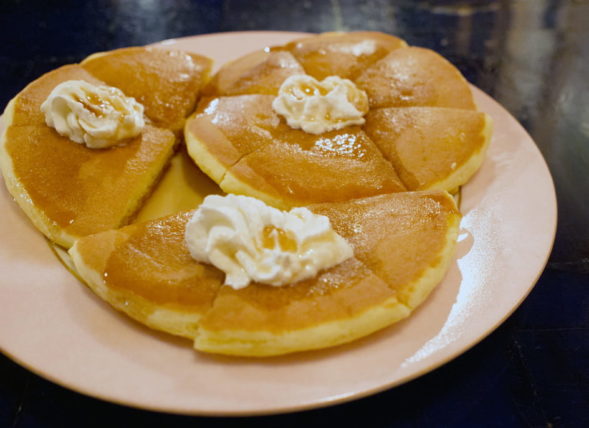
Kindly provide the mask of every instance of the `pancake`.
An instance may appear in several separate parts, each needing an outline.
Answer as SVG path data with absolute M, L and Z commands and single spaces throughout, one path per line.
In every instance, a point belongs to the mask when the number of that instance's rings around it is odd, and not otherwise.
M 189 154 L 201 169 L 220 185 L 225 192 L 254 196 L 274 206 L 284 208 L 318 202 L 341 201 L 378 194 L 405 190 L 390 163 L 385 160 L 375 145 L 359 127 L 352 127 L 317 135 L 290 128 L 272 109 L 273 95 L 245 95 L 240 96 L 215 98 L 199 108 L 197 114 L 186 122 L 185 135 Z
M 365 131 L 375 143 L 387 159 L 391 161 L 407 189 L 414 190 L 434 189 L 451 190 L 465 184 L 479 168 L 483 160 L 492 132 L 491 118 L 484 113 L 460 109 L 429 107 L 411 107 L 407 108 L 389 108 L 372 110 L 366 117 Z
M 189 154 L 198 166 L 226 192 L 253 196 L 280 208 L 323 202 L 333 202 L 403 190 L 441 189 L 453 192 L 468 181 L 481 165 L 491 133 L 490 117 L 477 111 L 468 82 L 452 64 L 431 50 L 406 46 L 405 42 L 395 37 L 375 32 L 327 33 L 296 40 L 286 45 L 252 53 L 225 65 L 212 80 L 214 89 L 185 125 L 185 137 Z M 271 107 L 280 82 L 297 72 L 297 60 L 308 74 L 320 79 L 332 74 L 352 79 L 358 87 L 367 93 L 370 108 L 364 125 L 347 127 L 317 136 L 290 127 Z M 276 66 L 280 55 L 287 60 L 284 68 Z M 284 57 L 289 52 L 296 58 Z
M 407 46 L 404 41 L 396 37 L 384 33 L 364 31 L 366 32 L 329 32 L 292 41 L 285 46 L 302 65 L 306 73 L 320 80 L 331 75 L 335 75 L 345 78 L 351 79 L 355 77 L 368 66 L 380 59 L 392 51 Z
M 149 193 L 167 164 L 177 144 L 177 139 L 170 130 L 147 125 L 141 135 L 122 145 L 99 151 L 73 142 L 46 125 L 41 105 L 58 84 L 71 80 L 82 80 L 97 85 L 108 84 L 120 88 L 128 96 L 133 96 L 146 103 L 146 112 L 151 122 L 178 128 L 182 126 L 185 118 L 193 109 L 201 87 L 208 76 L 211 61 L 198 55 L 152 48 L 129 48 L 91 56 L 81 65 L 67 65 L 46 74 L 30 84 L 9 103 L 4 114 L 5 129 L 0 142 L 0 163 L 8 190 L 38 229 L 54 242 L 69 248 L 78 237 L 118 227 L 127 223 Z
M 46 126 L 9 126 L 3 138 L 0 159 L 6 186 L 17 202 L 36 227 L 51 240 L 65 247 L 70 247 L 78 237 L 118 227 L 126 223 L 153 186 L 174 150 L 175 138 L 171 131 L 146 126 L 142 134 L 124 146 L 105 150 L 93 150 L 59 135 L 52 129 Z
M 110 86 L 118 87 L 128 96 L 133 97 L 145 107 L 145 113 L 152 121 L 154 125 L 176 131 L 182 128 L 185 118 L 194 110 L 200 90 L 207 81 L 212 64 L 210 59 L 200 55 L 151 47 L 130 47 L 91 55 L 80 64 L 90 73 Z
M 249 94 L 264 94 L 277 95 L 282 82 L 291 75 L 303 74 L 304 70 L 297 60 L 288 51 L 264 49 L 265 50 L 256 51 L 223 65 L 203 91 L 204 96 L 238 95 Z
M 190 211 L 176 215 L 97 234 L 78 240 L 69 252 L 79 274 L 95 293 L 117 309 L 123 311 L 133 318 L 153 328 L 184 337 L 194 338 L 200 317 L 207 312 L 223 280 L 223 273 L 211 266 L 194 262 L 184 244 L 184 227 L 189 218 Z
M 424 106 L 457 108 L 477 110 L 468 83 L 456 68 L 444 58 L 432 50 L 415 47 L 407 47 L 395 50 L 366 69 L 354 80 L 358 87 L 367 93 L 371 108 Z
M 346 238 L 353 245 L 355 257 L 365 265 L 395 291 L 400 302 L 413 310 L 422 302 L 442 278 L 453 255 L 451 250 L 455 243 L 461 216 L 452 197 L 446 191 L 423 191 L 419 192 L 405 192 L 354 200 L 348 202 L 314 205 L 309 207 L 313 212 L 329 217 L 335 231 Z
M 263 146 L 270 138 L 266 129 L 277 126 L 278 117 L 268 105 L 272 97 L 263 95 L 244 95 L 233 97 L 223 97 L 203 100 L 200 104 L 195 115 L 188 119 L 185 126 L 185 140 L 189 155 L 199 167 L 216 182 L 220 183 L 228 168 L 235 164 L 244 156 Z
M 53 89 L 60 83 L 70 80 L 82 80 L 97 85 L 104 84 L 77 64 L 73 64 L 60 67 L 43 75 L 42 77 L 32 82 L 28 85 L 14 98 L 10 101 L 5 110 L 3 115 L 3 119 L 6 129 L 10 126 L 46 126 L 44 113 L 41 110 L 41 105 L 47 98 Z
M 129 48 L 90 56 L 82 64 L 63 67 L 33 82 L 7 106 L 8 124 L 0 146 L 0 161 L 8 188 L 36 226 L 53 241 L 68 248 L 76 271 L 94 292 L 112 306 L 149 327 L 193 340 L 196 350 L 232 355 L 270 356 L 337 345 L 360 338 L 408 316 L 443 278 L 451 259 L 460 217 L 453 199 L 444 191 L 405 192 L 416 189 L 450 189 L 467 181 L 481 163 L 490 132 L 489 118 L 476 110 L 468 84 L 454 67 L 430 50 L 407 47 L 404 41 L 381 33 L 363 32 L 355 33 L 328 33 L 253 53 L 225 65 L 204 89 L 206 97 L 188 120 L 210 71 L 210 61 L 197 55 L 169 52 L 153 48 Z M 314 212 L 328 216 L 337 232 L 352 244 L 355 256 L 300 283 L 278 288 L 256 283 L 237 291 L 223 284 L 225 274 L 214 267 L 192 260 L 184 243 L 184 227 L 192 211 L 152 219 L 196 204 L 201 198 L 200 185 L 205 182 L 209 191 L 219 191 L 211 181 L 193 178 L 182 157 L 176 156 L 175 174 L 168 174 L 161 188 L 138 215 L 147 221 L 126 226 L 174 154 L 175 134 L 183 125 L 188 155 L 223 191 L 253 196 L 279 208 L 306 205 Z M 46 125 L 39 107 L 56 84 L 71 79 L 111 84 L 144 104 L 150 126 L 125 146 L 94 151 L 60 136 Z M 316 135 L 290 128 L 271 106 L 281 84 L 289 76 L 304 73 L 320 78 L 333 74 L 352 79 L 368 92 L 371 109 L 364 124 Z
M 194 262 L 182 241 L 183 229 L 192 212 L 182 213 L 165 218 L 101 233 L 81 239 L 69 250 L 77 270 L 91 289 L 116 308 L 150 327 L 193 339 L 195 348 L 202 351 L 234 355 L 266 356 L 327 347 L 351 341 L 385 327 L 409 315 L 442 278 L 451 258 L 460 217 L 452 199 L 446 192 L 403 192 L 337 203 L 327 203 L 309 206 L 312 211 L 329 216 L 336 231 L 349 240 L 355 251 L 354 257 L 307 280 L 280 288 L 256 283 L 238 291 L 222 284 L 224 274 L 213 267 Z

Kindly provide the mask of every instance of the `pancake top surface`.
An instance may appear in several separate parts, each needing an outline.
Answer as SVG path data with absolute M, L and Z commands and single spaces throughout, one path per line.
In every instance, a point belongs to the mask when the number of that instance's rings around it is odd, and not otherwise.
M 329 217 L 336 232 L 348 239 L 354 248 L 355 256 L 393 289 L 403 294 L 411 291 L 408 285 L 431 265 L 436 263 L 436 258 L 447 244 L 447 232 L 451 225 L 457 226 L 460 215 L 453 199 L 445 192 L 435 192 L 405 192 L 378 196 L 334 204 L 320 204 L 309 207 L 315 212 Z
M 178 51 L 170 51 L 158 48 L 131 47 L 93 55 L 84 60 L 81 65 L 94 76 L 108 84 L 119 88 L 128 96 L 133 97 L 145 107 L 145 112 L 155 125 L 176 130 L 181 128 L 185 118 L 194 108 L 199 91 L 206 81 L 212 65 L 211 60 L 202 56 Z
M 355 79 L 355 83 L 368 94 L 371 108 L 422 106 L 459 108 L 477 110 L 468 84 L 457 69 L 440 55 L 428 49 L 413 47 L 407 47 L 395 50 L 368 68 Z
M 271 132 L 280 126 L 280 119 L 273 110 L 271 106 L 274 96 L 254 94 L 202 100 L 197 110 L 197 114 L 187 122 L 186 128 L 190 134 L 205 142 L 225 166 L 230 166 L 234 164 L 243 156 L 263 147 L 271 141 L 272 137 Z
M 42 104 L 57 85 L 68 80 L 82 80 L 97 85 L 105 84 L 89 73 L 78 64 L 74 64 L 61 67 L 47 73 L 31 83 L 12 100 L 12 112 L 7 112 L 13 116 L 5 119 L 6 126 L 19 126 L 24 125 L 45 126 L 45 117 L 41 109 Z
M 97 85 L 108 85 L 118 87 L 128 96 L 133 96 L 145 104 L 147 114 L 152 121 L 173 128 L 181 127 L 185 117 L 193 109 L 201 87 L 208 76 L 211 61 L 198 55 L 152 48 L 128 48 L 91 56 L 81 65 L 67 65 L 47 73 L 30 84 L 11 101 L 5 115 L 6 130 L 2 143 L 2 169 L 9 189 L 36 226 L 52 240 L 68 248 L 76 237 L 120 226 L 128 220 L 163 170 L 176 144 L 176 138 L 171 131 L 146 125 L 141 135 L 109 149 L 90 149 L 61 136 L 46 124 L 41 105 L 58 84 L 71 80 L 82 80 Z
M 483 113 L 470 110 L 446 108 L 410 107 L 406 108 L 396 108 L 374 109 L 366 117 L 365 131 L 377 145 L 387 159 L 391 161 L 406 187 L 411 190 L 429 189 L 440 181 L 452 176 L 457 171 L 467 168 L 469 177 L 481 164 L 477 162 L 470 164 L 480 154 L 481 161 L 491 131 L 489 117 Z M 457 181 L 455 187 L 465 183 L 462 181 Z
M 477 112 L 469 85 L 456 68 L 438 54 L 427 49 L 407 46 L 402 40 L 382 33 L 357 32 L 353 33 L 326 33 L 293 41 L 285 46 L 254 52 L 225 65 L 213 79 L 215 90 L 209 92 L 210 97 L 187 123 L 185 134 L 190 153 L 197 164 L 227 192 L 255 196 L 273 205 L 284 207 L 324 201 L 342 200 L 395 191 L 437 188 L 453 191 L 468 180 L 480 165 L 490 136 L 487 117 Z M 365 125 L 347 127 L 317 136 L 292 128 L 274 111 L 272 104 L 279 83 L 296 72 L 298 62 L 307 73 L 319 78 L 334 75 L 350 78 L 367 93 L 370 106 Z M 379 113 L 379 109 L 388 107 L 408 108 L 420 107 L 395 116 Z M 418 113 L 415 120 L 409 120 L 413 112 Z M 380 151 L 383 156 L 371 155 Z
M 304 68 L 306 73 L 320 80 L 331 75 L 335 75 L 349 79 L 353 78 L 369 65 L 396 49 L 406 46 L 404 41 L 396 37 L 377 32 L 352 32 L 350 33 L 324 33 L 317 36 L 313 36 L 292 41 L 285 46 L 287 50 L 291 51 Z
M 80 236 L 108 229 L 119 227 L 130 214 L 143 193 L 142 189 L 147 186 L 157 175 L 170 154 L 175 142 L 174 135 L 169 131 L 146 126 L 141 135 L 123 146 L 105 150 L 93 150 L 59 135 L 52 129 L 46 126 L 14 126 L 7 129 L 5 149 L 11 159 L 14 176 L 27 192 L 33 204 L 61 229 L 74 236 Z
M 283 81 L 289 76 L 304 73 L 303 68 L 290 52 L 280 50 L 263 50 L 253 52 L 222 66 L 204 90 L 204 95 L 230 95 L 253 94 L 267 94 L 276 95 Z
M 426 269 L 432 268 L 444 271 L 446 266 L 440 266 L 440 258 L 453 247 L 447 238 L 456 231 L 459 214 L 451 197 L 445 192 L 390 194 L 338 203 L 327 203 L 310 206 L 312 212 L 329 216 L 335 229 L 353 244 L 355 256 L 332 268 L 320 272 L 316 277 L 294 284 L 278 287 L 255 283 L 243 289 L 237 290 L 220 285 L 224 275 L 215 268 L 195 261 L 191 258 L 183 240 L 184 226 L 192 211 L 149 222 L 128 226 L 115 232 L 107 232 L 83 238 L 75 245 L 85 264 L 102 276 L 110 289 L 124 289 L 151 302 L 166 304 L 178 303 L 185 307 L 205 301 L 210 309 L 201 319 L 201 327 L 210 331 L 239 330 L 277 333 L 317 326 L 325 322 L 353 319 L 371 308 L 397 301 L 397 296 L 412 292 Z M 405 246 L 409 246 L 409 254 L 402 251 Z
M 359 127 L 350 127 L 318 135 L 311 134 L 290 128 L 272 108 L 273 95 L 245 95 L 218 98 L 200 107 L 194 119 L 188 121 L 186 128 L 190 138 L 197 138 L 232 175 L 238 177 L 257 189 L 278 198 L 287 198 L 290 205 L 300 205 L 313 202 L 336 200 L 344 200 L 381 193 L 405 190 L 391 165 L 383 157 L 374 144 Z
M 184 228 L 190 213 L 182 213 L 172 217 L 153 221 L 147 224 L 132 225 L 125 230 L 126 240 L 114 249 L 105 266 L 108 276 L 106 280 L 109 285 L 136 293 L 156 304 L 168 304 L 200 308 L 208 305 L 222 283 L 223 274 L 211 266 L 195 262 L 185 248 L 184 239 Z

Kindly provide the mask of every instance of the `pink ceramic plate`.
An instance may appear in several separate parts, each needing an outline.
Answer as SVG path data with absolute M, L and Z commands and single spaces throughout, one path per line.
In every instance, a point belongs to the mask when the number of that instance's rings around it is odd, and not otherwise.
M 56 259 L 43 237 L 34 229 L 2 186 L 0 190 L 0 207 L 3 219 L 0 228 L 0 349 L 11 358 L 39 375 L 79 392 L 111 401 L 148 409 L 187 414 L 217 415 L 266 414 L 328 405 L 368 395 L 400 384 L 432 370 L 462 353 L 485 337 L 513 312 L 530 291 L 544 267 L 554 238 L 556 219 L 556 201 L 550 174 L 535 144 L 514 118 L 495 101 L 475 88 L 475 98 L 481 110 L 491 114 L 495 123 L 495 131 L 488 155 L 482 168 L 463 190 L 462 209 L 464 213 L 456 258 L 445 279 L 426 302 L 407 320 L 357 342 L 328 350 L 267 359 L 248 359 L 219 357 L 193 352 L 190 342 L 151 331 L 117 313 L 81 285 Z M 219 64 L 255 49 L 287 42 L 301 34 L 268 32 L 245 32 L 207 35 L 163 42 L 169 46 L 212 56 Z

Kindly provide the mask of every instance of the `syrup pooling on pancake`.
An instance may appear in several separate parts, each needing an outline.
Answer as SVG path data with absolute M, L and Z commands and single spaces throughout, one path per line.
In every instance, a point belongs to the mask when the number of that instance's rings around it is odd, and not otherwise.
M 244 288 L 253 281 L 274 286 L 281 286 L 313 277 L 321 270 L 331 267 L 352 256 L 353 250 L 347 242 L 333 231 L 327 217 L 315 215 L 305 208 L 295 208 L 287 212 L 275 209 L 254 198 L 234 195 L 221 196 L 213 195 L 206 198 L 186 226 L 185 238 L 186 244 L 193 258 L 198 261 L 212 264 L 226 273 L 225 284 L 237 289 Z
M 41 106 L 47 125 L 55 129 L 60 135 L 65 136 L 77 143 L 82 143 L 91 148 L 107 148 L 139 135 L 145 124 L 143 116 L 144 107 L 115 87 L 97 86 L 81 80 L 69 80 L 56 86 Z

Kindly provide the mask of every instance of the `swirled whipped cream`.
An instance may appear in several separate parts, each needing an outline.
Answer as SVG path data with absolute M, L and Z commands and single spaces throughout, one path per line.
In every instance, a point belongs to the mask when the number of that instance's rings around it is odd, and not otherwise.
M 294 208 L 287 212 L 276 209 L 255 198 L 230 194 L 226 196 L 211 195 L 206 198 L 187 223 L 185 231 L 185 242 L 193 258 L 198 261 L 212 264 L 226 273 L 225 284 L 237 289 L 245 287 L 252 281 L 278 286 L 294 283 L 314 276 L 321 270 L 337 265 L 353 255 L 353 250 L 350 244 L 333 230 L 327 217 L 313 213 L 306 208 Z
M 313 134 L 319 134 L 333 130 L 341 129 L 350 125 L 362 125 L 365 121 L 363 116 L 368 112 L 368 99 L 366 93 L 356 87 L 352 81 L 335 76 L 329 76 L 320 82 L 311 76 L 305 75 L 293 75 L 286 79 L 280 87 L 278 96 L 274 100 L 272 105 L 274 110 L 285 118 L 289 126 Z
M 77 143 L 84 144 L 89 148 L 98 149 L 110 147 L 118 144 L 127 139 L 135 137 L 140 134 L 145 124 L 143 116 L 144 107 L 133 98 L 127 96 L 119 89 L 107 86 L 97 86 L 82 80 L 70 80 L 56 86 L 41 106 L 47 125 L 54 128 L 60 135 L 65 136 Z

